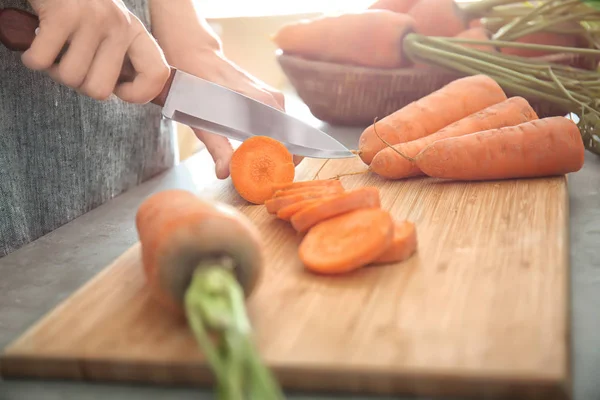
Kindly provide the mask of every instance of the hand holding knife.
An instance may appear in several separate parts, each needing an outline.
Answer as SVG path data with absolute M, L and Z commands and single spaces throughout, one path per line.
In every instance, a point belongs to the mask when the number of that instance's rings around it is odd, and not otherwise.
M 168 118 L 188 126 L 212 132 L 241 142 L 254 135 L 268 136 L 281 142 L 294 154 L 305 157 L 322 158 L 341 158 L 354 157 L 353 153 L 340 143 L 325 133 L 279 110 L 224 87 L 171 67 L 171 74 L 159 95 L 150 102 L 162 107 L 162 114 Z M 8 8 L 0 10 L 0 42 L 12 51 L 25 51 L 30 47 L 35 37 L 39 22 L 38 17 L 23 10 Z M 130 61 L 125 58 L 119 79 L 120 82 L 132 81 L 136 73 Z

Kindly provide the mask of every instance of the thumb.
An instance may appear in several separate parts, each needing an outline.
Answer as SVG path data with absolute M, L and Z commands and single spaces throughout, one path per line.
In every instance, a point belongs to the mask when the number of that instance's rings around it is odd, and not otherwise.
M 198 139 L 204 143 L 208 151 L 211 155 L 215 164 L 215 172 L 218 179 L 225 179 L 230 175 L 229 167 L 231 159 L 233 153 L 233 149 L 229 141 L 226 137 L 210 133 L 197 129 L 193 129 Z

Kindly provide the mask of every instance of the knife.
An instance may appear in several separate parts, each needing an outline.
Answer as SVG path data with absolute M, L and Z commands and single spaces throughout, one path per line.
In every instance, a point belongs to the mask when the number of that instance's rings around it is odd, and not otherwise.
M 267 105 L 224 87 L 171 67 L 171 74 L 160 94 L 150 102 L 162 107 L 162 116 L 188 126 L 204 130 L 239 141 L 258 135 L 270 137 L 279 141 L 286 146 L 291 153 L 301 156 L 315 158 L 352 158 L 355 154 L 335 139 L 318 129 L 273 107 Z M 0 42 L 10 50 L 23 52 L 28 49 L 34 40 L 39 23 L 37 16 L 26 11 L 12 8 L 0 8 Z M 126 56 L 118 82 L 132 81 L 135 74 L 135 69 Z M 60 60 L 60 54 L 56 61 Z

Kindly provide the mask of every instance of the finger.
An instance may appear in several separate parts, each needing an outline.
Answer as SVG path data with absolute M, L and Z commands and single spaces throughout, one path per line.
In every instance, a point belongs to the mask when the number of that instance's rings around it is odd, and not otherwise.
M 139 33 L 130 45 L 127 53 L 137 74 L 133 81 L 120 84 L 115 90 L 115 94 L 123 100 L 132 103 L 144 104 L 149 102 L 159 95 L 170 75 L 170 69 L 159 46 L 151 36 L 144 30 Z
M 89 25 L 85 25 L 79 30 L 75 32 L 69 46 L 68 50 L 62 58 L 59 65 L 52 66 L 48 72 L 51 77 L 67 86 L 77 89 L 82 85 L 91 66 L 100 42 L 100 36 L 97 30 L 93 29 Z
M 219 179 L 224 179 L 228 177 L 230 172 L 229 170 L 229 166 L 233 152 L 233 149 L 228 139 L 225 137 L 210 133 L 197 129 L 193 129 L 198 139 L 202 141 L 211 155 L 215 164 L 215 173 Z
M 98 48 L 87 75 L 83 83 L 79 88 L 82 93 L 97 100 L 105 100 L 109 98 L 113 92 L 120 74 L 127 47 L 122 40 L 118 40 L 112 37 L 109 37 L 102 41 Z
M 73 30 L 73 24 L 65 21 L 61 18 L 54 18 L 50 19 L 41 19 L 37 35 L 34 39 L 31 46 L 23 53 L 21 58 L 24 65 L 33 70 L 45 70 L 51 67 L 54 63 L 65 45 Z

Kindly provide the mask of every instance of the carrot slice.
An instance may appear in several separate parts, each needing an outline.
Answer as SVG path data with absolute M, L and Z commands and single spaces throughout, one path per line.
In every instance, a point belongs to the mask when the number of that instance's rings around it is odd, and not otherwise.
M 415 225 L 409 221 L 396 221 L 394 224 L 394 233 L 392 242 L 388 248 L 373 262 L 377 264 L 382 263 L 394 263 L 401 262 L 412 256 L 417 249 L 417 237 Z
M 281 183 L 273 184 L 272 187 L 274 191 L 302 188 L 320 186 L 342 186 L 341 180 L 336 179 L 329 179 L 325 180 L 298 181 L 289 183 Z
M 310 199 L 297 202 L 281 208 L 277 213 L 277 217 L 285 221 L 289 221 L 294 214 L 298 212 L 304 208 L 311 206 L 318 203 L 322 201 L 322 199 L 317 198 L 315 199 Z
M 324 221 L 311 228 L 299 246 L 299 258 L 308 270 L 323 274 L 340 274 L 349 272 L 368 265 L 376 259 L 389 247 L 392 242 L 394 231 L 393 227 L 394 223 L 390 213 L 379 208 L 364 208 L 345 213 Z
M 327 196 L 327 192 L 317 191 L 307 191 L 307 192 L 299 194 L 288 196 L 278 197 L 267 200 L 265 204 L 267 211 L 271 214 L 275 214 L 282 208 L 301 201 L 305 200 L 319 198 Z
M 293 228 L 299 232 L 305 232 L 318 223 L 330 218 L 352 211 L 363 208 L 376 208 L 380 207 L 380 201 L 379 190 L 375 187 L 364 187 L 344 193 L 330 196 L 323 198 L 321 202 L 303 209 L 292 216 L 291 221 Z
M 253 136 L 246 140 L 237 148 L 232 157 L 230 165 L 230 172 L 233 185 L 242 198 L 251 203 L 262 204 L 274 195 L 273 185 L 292 183 L 295 176 L 295 166 L 292 155 L 283 144 L 271 138 L 263 136 Z
M 303 194 L 309 191 L 314 192 L 318 191 L 326 193 L 340 193 L 346 190 L 340 185 L 333 185 L 331 186 L 320 186 L 300 188 L 293 189 L 281 190 L 276 191 L 272 198 L 275 198 L 289 196 L 299 194 Z

